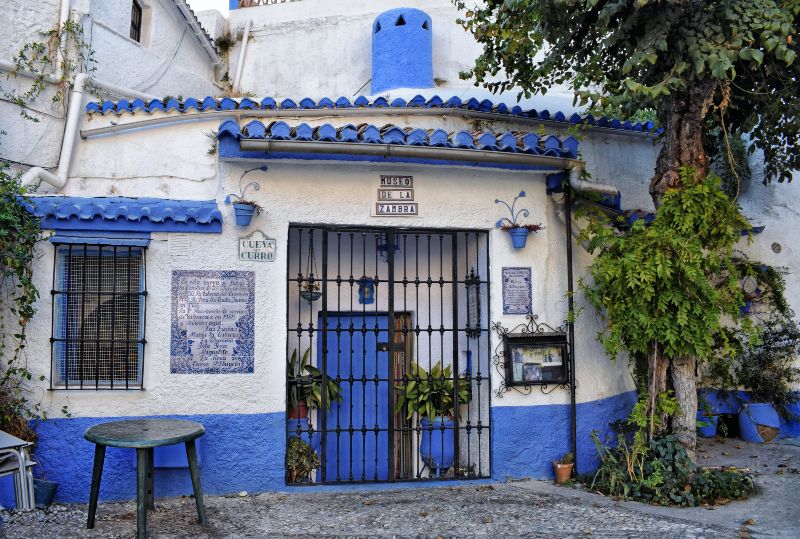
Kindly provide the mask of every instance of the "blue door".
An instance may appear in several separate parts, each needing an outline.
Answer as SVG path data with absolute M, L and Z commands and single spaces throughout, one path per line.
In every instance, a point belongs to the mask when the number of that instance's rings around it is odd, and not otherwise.
M 341 403 L 333 402 L 327 412 L 323 435 L 325 442 L 325 476 L 318 472 L 318 481 L 384 481 L 389 479 L 389 454 L 388 433 L 389 415 L 388 392 L 389 354 L 385 344 L 388 340 L 388 316 L 384 314 L 349 313 L 328 313 L 325 331 L 327 340 L 326 372 L 329 378 L 340 377 Z M 322 366 L 323 332 L 319 332 L 317 338 L 317 365 Z M 318 327 L 323 327 L 321 314 Z

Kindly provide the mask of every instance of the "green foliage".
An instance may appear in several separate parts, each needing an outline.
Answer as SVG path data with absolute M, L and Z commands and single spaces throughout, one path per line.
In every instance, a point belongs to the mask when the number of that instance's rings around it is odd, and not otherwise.
M 19 106 L 21 115 L 28 120 L 39 122 L 38 118 L 30 116 L 27 111 L 30 104 L 37 100 L 47 87 L 46 76 L 51 75 L 58 75 L 57 84 L 58 88 L 52 99 L 53 103 L 64 103 L 68 88 L 75 75 L 83 70 L 92 73 L 95 69 L 94 52 L 84 37 L 84 30 L 81 24 L 67 20 L 59 27 L 38 34 L 43 41 L 32 41 L 24 44 L 14 57 L 13 61 L 17 70 L 27 71 L 35 74 L 32 84 L 25 92 L 20 94 L 13 90 L 3 92 L 3 97 Z
M 623 109 L 626 115 L 649 108 L 666 111 L 672 97 L 702 87 L 719 88 L 718 103 L 725 116 L 713 115 L 721 128 L 724 122 L 730 132 L 749 132 L 754 145 L 765 151 L 768 178 L 792 179 L 789 171 L 800 168 L 800 157 L 796 142 L 800 136 L 800 100 L 796 91 L 800 68 L 796 34 L 800 21 L 800 2 L 776 0 L 712 0 L 688 3 L 682 0 L 620 0 L 612 2 L 593 0 L 493 0 L 476 7 L 465 0 L 452 0 L 465 14 L 459 21 L 484 48 L 473 69 L 461 75 L 497 93 L 518 87 L 521 95 L 543 94 L 555 85 L 568 84 L 575 90 L 578 101 Z
M 602 462 L 591 482 L 591 488 L 605 494 L 643 502 L 661 505 L 697 506 L 703 504 L 712 504 L 746 497 L 756 491 L 755 484 L 749 475 L 734 469 L 703 469 L 694 464 L 684 448 L 672 434 L 652 439 L 637 455 L 637 465 L 632 474 L 628 447 L 622 442 L 615 448 L 611 448 L 602 443 L 594 431 L 592 437 Z
M 321 465 L 317 453 L 300 437 L 294 436 L 289 439 L 287 446 L 287 467 L 291 475 L 292 482 L 299 483 L 303 483 L 308 481 L 310 472 Z
M 287 361 L 287 377 L 289 392 L 289 406 L 293 407 L 304 402 L 310 409 L 322 408 L 322 371 L 310 363 L 310 355 L 311 349 L 307 348 L 298 362 L 298 353 L 296 348 Z M 332 402 L 342 403 L 341 388 L 335 379 L 328 377 L 327 382 L 327 408 L 329 409 Z
M 751 179 L 751 170 L 749 166 L 748 151 L 741 134 L 737 133 L 731 133 L 725 134 L 721 129 L 717 128 L 712 130 L 709 135 L 711 147 L 708 152 L 711 157 L 710 169 L 721 178 L 723 191 L 730 197 L 736 199 L 743 187 L 747 186 Z
M 647 227 L 640 219 L 625 233 L 613 230 L 601 219 L 595 219 L 585 231 L 591 253 L 599 252 L 589 269 L 591 283 L 582 280 L 581 285 L 590 303 L 605 315 L 608 330 L 598 336 L 610 356 L 614 357 L 624 349 L 643 357 L 656 345 L 667 357 L 690 356 L 704 358 L 710 354 L 717 339 L 723 337 L 721 318 L 726 314 L 737 319 L 743 298 L 734 260 L 733 244 L 740 239 L 741 230 L 749 227 L 736 206 L 719 188 L 719 178 L 712 175 L 704 181 L 695 182 L 689 169 L 681 170 L 684 188 L 667 192 L 652 224 Z
M 38 219 L 25 209 L 26 194 L 17 177 L 10 175 L 7 162 L 0 161 L 0 355 L 4 360 L 0 373 L 0 429 L 26 440 L 35 441 L 35 432 L 29 427 L 29 421 L 43 419 L 46 415 L 39 402 L 30 398 L 31 383 L 36 379 L 43 381 L 44 377 L 35 377 L 27 368 L 24 356 L 26 341 L 26 326 L 35 313 L 35 303 L 39 296 L 31 275 L 36 242 L 42 237 Z
M 800 329 L 791 317 L 774 316 L 766 320 L 758 327 L 759 341 L 753 345 L 743 344 L 742 354 L 734 360 L 735 383 L 750 391 L 755 402 L 763 402 L 772 404 L 779 414 L 788 420 L 794 419 L 795 415 L 791 413 L 790 406 L 800 399 L 793 390 L 793 384 L 800 381 L 800 369 L 794 366 L 795 359 L 800 353 Z
M 574 464 L 574 453 L 568 452 L 567 451 L 558 462 L 560 464 Z
M 401 392 L 397 395 L 396 407 L 399 411 L 405 407 L 407 412 L 407 419 L 411 419 L 415 411 L 421 417 L 432 419 L 436 417 L 451 417 L 454 413 L 454 380 L 451 364 L 443 368 L 441 362 L 434 363 L 429 373 L 416 362 L 412 362 L 410 369 L 410 378 L 395 387 Z M 470 382 L 468 378 L 459 377 L 459 404 L 466 404 L 469 400 L 469 394 Z

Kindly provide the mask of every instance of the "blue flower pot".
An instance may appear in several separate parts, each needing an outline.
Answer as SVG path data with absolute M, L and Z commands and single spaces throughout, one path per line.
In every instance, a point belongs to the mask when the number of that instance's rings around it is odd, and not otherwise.
M 715 415 L 708 416 L 701 411 L 697 411 L 697 420 L 698 424 L 697 428 L 697 432 L 701 437 L 710 438 L 716 436 L 719 417 Z
M 436 417 L 431 420 L 427 418 L 421 419 L 420 424 L 422 430 L 421 434 L 420 453 L 423 461 L 434 474 L 438 477 L 452 466 L 454 461 L 454 420 L 443 417 Z
M 253 215 L 255 212 L 255 207 L 249 204 L 245 204 L 235 203 L 234 205 L 235 219 L 237 226 L 249 226 L 251 222 Z
M 778 413 L 770 404 L 764 403 L 745 403 L 742 407 L 739 413 L 739 434 L 742 439 L 749 442 L 762 443 L 769 442 L 776 438 L 780 428 L 780 418 Z M 758 430 L 757 425 L 777 429 L 777 433 L 769 439 L 765 439 Z
M 513 248 L 518 249 L 524 248 L 526 244 L 527 238 L 530 232 L 527 228 L 521 227 L 508 229 L 508 232 L 511 237 L 512 244 Z
M 42 479 L 34 479 L 34 497 L 36 508 L 44 508 L 49 506 L 52 502 L 59 484 L 59 483 Z
M 290 438 L 299 435 L 301 439 L 311 447 L 315 451 L 317 451 L 320 445 L 320 433 L 316 431 L 311 432 L 311 430 L 308 418 L 301 418 L 297 419 L 287 419 L 287 431 Z

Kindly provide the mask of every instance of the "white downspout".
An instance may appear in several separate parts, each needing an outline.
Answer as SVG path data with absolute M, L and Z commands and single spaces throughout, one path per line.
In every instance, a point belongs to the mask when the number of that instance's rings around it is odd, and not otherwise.
M 71 8 L 71 0 L 61 0 L 60 8 L 60 12 L 57 31 L 60 32 L 65 23 L 69 20 Z M 55 67 L 55 78 L 60 81 L 63 75 L 62 66 L 59 61 Z
M 152 95 L 146 94 L 97 80 L 84 73 L 79 73 L 75 78 L 70 96 L 58 168 L 55 174 L 47 171 L 40 167 L 33 167 L 24 173 L 20 179 L 22 186 L 29 186 L 41 180 L 57 188 L 63 187 L 66 183 L 67 177 L 71 163 L 75 140 L 78 134 L 81 115 L 83 111 L 83 99 L 87 84 L 91 84 L 95 87 L 117 94 L 133 97 L 137 97 L 148 100 L 157 98 Z
M 570 169 L 569 182 L 570 186 L 579 193 L 586 192 L 616 196 L 619 195 L 619 189 L 612 185 L 593 182 L 581 179 L 581 175 L 584 167 L 583 163 L 578 162 L 575 166 Z
M 243 68 L 246 50 L 248 44 L 251 25 L 251 19 L 247 19 L 243 35 L 242 44 L 239 53 L 236 70 L 232 83 L 232 88 L 236 91 L 241 81 L 241 76 Z

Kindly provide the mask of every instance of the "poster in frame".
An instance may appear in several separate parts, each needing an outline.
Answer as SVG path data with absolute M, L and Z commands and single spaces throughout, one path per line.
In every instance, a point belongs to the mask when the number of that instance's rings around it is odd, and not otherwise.
M 537 334 L 509 334 L 505 336 L 504 350 L 507 385 L 514 385 L 523 386 L 541 384 L 561 384 L 568 383 L 568 355 L 566 334 L 553 332 Z

